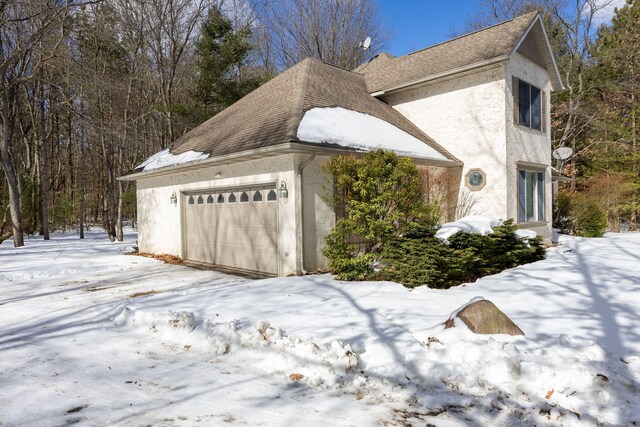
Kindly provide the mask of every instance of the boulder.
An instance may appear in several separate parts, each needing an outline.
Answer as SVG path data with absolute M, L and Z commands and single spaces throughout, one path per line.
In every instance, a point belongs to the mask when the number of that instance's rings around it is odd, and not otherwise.
M 446 329 L 455 326 L 454 321 L 455 317 L 459 318 L 472 332 L 479 334 L 495 334 L 524 335 L 524 333 L 508 316 L 499 309 L 490 301 L 482 299 L 473 301 L 455 312 L 451 316 L 444 324 Z

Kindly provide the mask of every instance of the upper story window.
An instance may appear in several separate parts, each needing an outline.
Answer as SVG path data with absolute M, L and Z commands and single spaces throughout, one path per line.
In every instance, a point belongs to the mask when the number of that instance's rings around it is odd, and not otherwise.
M 545 94 L 541 89 L 526 82 L 513 77 L 514 113 L 514 119 L 517 124 L 536 130 L 545 131 L 545 117 L 546 113 L 545 98 Z

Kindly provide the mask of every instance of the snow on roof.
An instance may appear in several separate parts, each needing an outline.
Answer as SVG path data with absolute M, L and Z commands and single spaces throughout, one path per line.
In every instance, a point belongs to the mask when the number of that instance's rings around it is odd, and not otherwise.
M 195 151 L 188 151 L 178 155 L 172 154 L 168 148 L 153 155 L 135 168 L 136 170 L 147 171 L 168 166 L 176 165 L 198 160 L 203 160 L 209 157 L 209 154 Z
M 297 138 L 302 141 L 323 144 L 333 144 L 365 151 L 380 149 L 391 150 L 401 155 L 419 158 L 439 160 L 447 160 L 447 158 L 431 147 L 408 133 L 385 121 L 371 115 L 337 107 L 333 108 L 313 108 L 307 111 L 301 121 L 297 133 Z

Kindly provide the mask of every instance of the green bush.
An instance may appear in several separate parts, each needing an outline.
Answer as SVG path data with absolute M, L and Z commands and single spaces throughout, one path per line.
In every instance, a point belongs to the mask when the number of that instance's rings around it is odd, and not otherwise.
M 398 157 L 395 153 L 381 150 L 366 153 L 362 157 L 348 156 L 337 156 L 331 159 L 325 167 L 332 178 L 332 191 L 325 199 L 337 209 L 344 209 L 345 215 L 336 222 L 336 228 L 326 237 L 326 244 L 323 254 L 329 259 L 329 267 L 341 280 L 361 280 L 372 272 L 371 264 L 382 248 L 385 241 L 417 227 L 429 228 L 434 226 L 439 215 L 436 206 L 426 204 L 423 199 L 421 178 L 413 159 Z
M 584 237 L 602 237 L 606 231 L 608 223 L 607 222 L 607 212 L 594 198 L 586 198 L 576 206 L 575 213 L 575 231 L 577 235 Z
M 448 245 L 428 233 L 409 233 L 389 239 L 385 243 L 380 255 L 382 270 L 368 275 L 366 279 L 377 280 L 387 280 L 401 283 L 408 287 L 424 285 L 434 288 L 445 289 L 458 284 L 471 281 L 483 276 L 497 273 L 505 269 L 543 259 L 545 252 L 541 238 L 521 239 L 515 233 L 517 226 L 510 220 L 494 228 L 494 232 L 485 236 L 474 234 L 459 232 L 450 237 Z
M 603 236 L 608 226 L 608 215 L 606 210 L 598 201 L 598 199 L 588 194 L 565 191 L 560 191 L 557 196 L 554 204 L 553 221 L 554 227 L 559 228 L 562 233 L 578 235 L 584 237 L 599 237 Z
M 572 213 L 573 207 L 573 200 L 572 193 L 565 190 L 563 190 L 558 193 L 553 205 L 553 227 L 560 229 L 560 232 L 564 234 L 570 234 L 573 230 L 575 220 Z

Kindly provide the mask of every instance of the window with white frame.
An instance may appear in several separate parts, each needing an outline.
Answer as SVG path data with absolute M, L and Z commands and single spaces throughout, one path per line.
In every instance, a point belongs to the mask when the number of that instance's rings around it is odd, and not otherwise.
M 513 82 L 514 108 L 514 119 L 517 124 L 536 130 L 545 131 L 546 97 L 545 93 L 539 88 L 524 81 L 518 79 L 514 77 Z
M 518 223 L 545 221 L 545 173 L 541 171 L 528 170 L 524 169 L 518 169 Z

